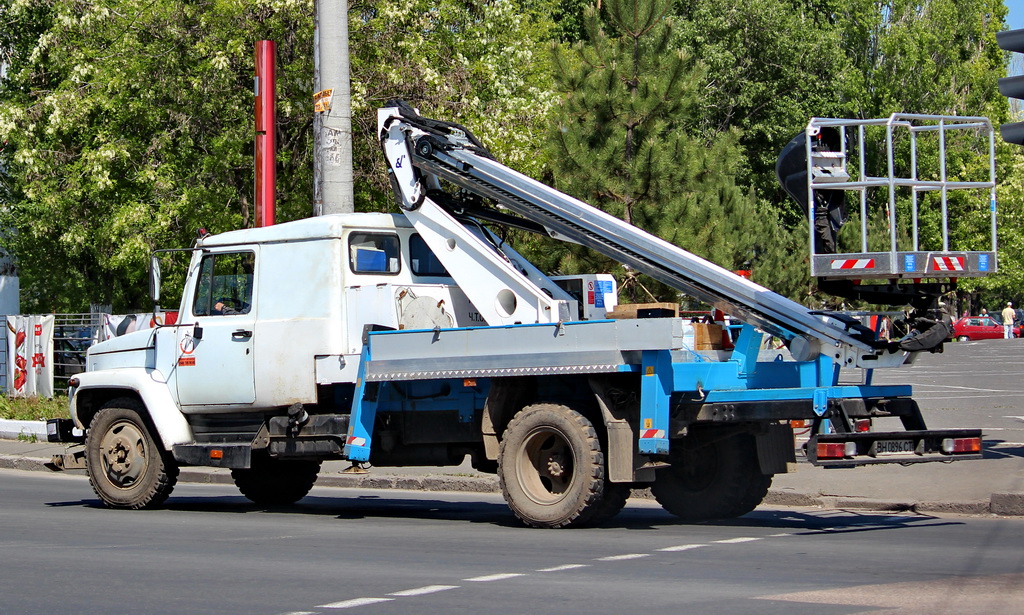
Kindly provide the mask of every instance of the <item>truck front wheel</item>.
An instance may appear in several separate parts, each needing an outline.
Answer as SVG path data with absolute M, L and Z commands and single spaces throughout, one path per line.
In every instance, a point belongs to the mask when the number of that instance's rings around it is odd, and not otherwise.
M 716 438 L 706 433 L 701 439 L 690 436 L 672 443 L 670 458 L 671 467 L 659 470 L 651 488 L 652 493 L 665 510 L 686 520 L 695 521 L 708 519 L 737 517 L 749 513 L 761 503 L 771 484 L 772 476 L 761 473 L 754 438 L 747 433 Z
M 253 452 L 250 468 L 244 469 L 233 469 L 230 473 L 235 484 L 243 495 L 254 503 L 263 506 L 283 506 L 293 504 L 307 495 L 314 485 L 322 462 L 302 459 L 275 459 L 265 454 Z
M 178 474 L 178 466 L 153 438 L 151 430 L 144 419 L 142 407 L 136 400 L 121 398 L 107 403 L 96 415 L 89 427 L 86 439 L 87 467 L 91 485 L 104 504 L 110 508 L 139 509 L 157 507 L 165 501 L 175 486 Z
M 599 522 L 608 519 L 620 510 L 626 499 L 617 492 L 605 493 L 606 487 L 604 460 L 600 442 L 592 423 L 579 413 L 565 406 L 550 404 L 537 404 L 523 408 L 510 422 L 501 441 L 499 457 L 499 480 L 505 500 L 515 515 L 529 526 L 544 528 L 553 528 Z

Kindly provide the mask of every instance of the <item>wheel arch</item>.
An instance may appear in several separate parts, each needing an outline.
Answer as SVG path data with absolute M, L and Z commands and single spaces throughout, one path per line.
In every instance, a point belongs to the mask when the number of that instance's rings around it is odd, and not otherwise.
M 654 480 L 653 472 L 638 472 L 634 469 L 640 466 L 636 444 L 639 425 L 639 383 L 636 377 L 626 374 L 586 374 L 567 376 L 514 377 L 493 379 L 480 424 L 487 458 L 494 461 L 498 458 L 499 444 L 508 425 L 517 412 L 530 405 L 538 403 L 551 403 L 565 405 L 574 409 L 598 426 L 598 433 L 604 446 L 609 477 L 612 482 L 645 482 Z M 623 391 L 637 393 L 633 396 L 621 395 Z
M 115 376 L 104 372 L 87 372 L 79 376 L 81 383 L 72 396 L 70 402 L 71 417 L 80 429 L 87 429 L 100 409 L 109 402 L 119 398 L 135 399 L 140 405 L 145 419 L 149 421 L 166 451 L 170 451 L 173 445 L 187 443 L 193 440 L 191 428 L 164 383 L 155 382 L 150 373 L 138 374 L 127 370 Z

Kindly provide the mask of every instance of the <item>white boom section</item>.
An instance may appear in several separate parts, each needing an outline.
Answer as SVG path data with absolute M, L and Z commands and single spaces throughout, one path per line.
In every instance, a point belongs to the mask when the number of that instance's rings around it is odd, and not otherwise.
M 850 331 L 838 316 L 816 313 L 799 304 L 574 198 L 500 164 L 483 154 L 456 130 L 447 134 L 425 125 L 423 117 L 405 118 L 397 107 L 379 111 L 380 122 L 395 117 L 384 146 L 398 149 L 396 127 L 405 136 L 406 146 L 399 149 L 411 156 L 411 161 L 387 156 L 404 194 L 415 195 L 405 206 L 415 208 L 423 193 L 440 178 L 489 199 L 545 228 L 551 236 L 580 243 L 711 305 L 774 334 L 794 340 L 791 349 L 798 358 L 811 359 L 824 352 L 846 367 L 888 367 L 903 364 L 908 352 L 876 349 Z
M 570 320 L 570 303 L 573 299 L 531 264 L 509 248 L 499 251 L 484 229 L 472 229 L 464 225 L 426 196 L 425 184 L 419 182 L 413 166 L 405 132 L 412 128 L 397 121 L 388 123 L 389 119 L 397 116 L 397 109 L 381 109 L 378 113 L 378 124 L 387 161 L 406 216 L 425 242 L 476 308 L 486 323 L 492 326 L 515 324 L 552 323 Z

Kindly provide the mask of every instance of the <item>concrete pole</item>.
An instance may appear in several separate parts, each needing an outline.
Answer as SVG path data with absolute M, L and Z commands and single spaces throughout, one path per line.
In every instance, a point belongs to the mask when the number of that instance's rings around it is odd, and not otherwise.
M 314 120 L 314 215 L 354 212 L 354 196 L 352 162 L 351 103 L 348 37 L 347 0 L 316 0 L 314 46 L 316 105 Z

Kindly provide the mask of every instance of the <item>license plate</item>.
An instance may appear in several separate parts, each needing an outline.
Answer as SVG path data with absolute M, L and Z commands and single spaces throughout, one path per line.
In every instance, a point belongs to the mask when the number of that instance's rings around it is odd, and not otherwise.
M 880 440 L 875 442 L 875 451 L 876 455 L 889 455 L 915 453 L 916 448 L 914 440 Z

